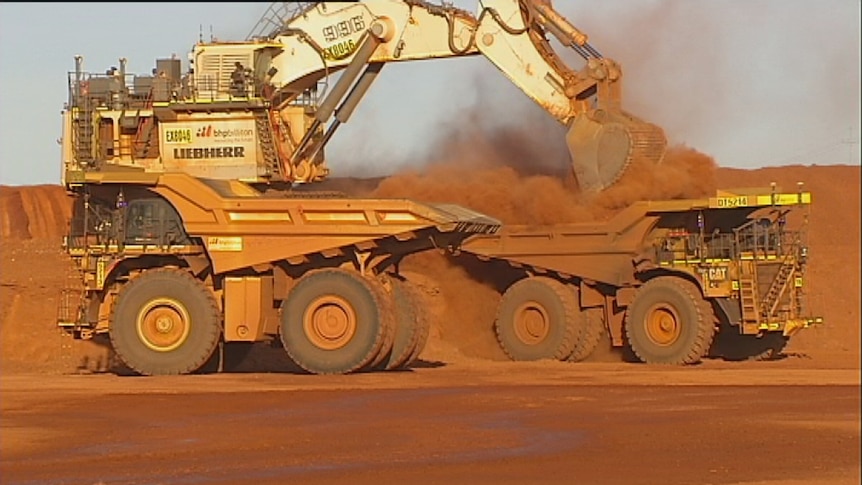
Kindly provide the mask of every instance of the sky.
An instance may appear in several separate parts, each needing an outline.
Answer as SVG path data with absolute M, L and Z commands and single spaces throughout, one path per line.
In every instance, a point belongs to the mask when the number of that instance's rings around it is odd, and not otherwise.
M 623 66 L 623 108 L 664 128 L 671 144 L 683 144 L 712 156 L 720 166 L 742 168 L 799 164 L 804 165 L 860 164 L 860 0 L 554 0 L 553 6 L 590 37 L 591 45 Z M 86 71 L 103 72 L 126 56 L 128 73 L 149 74 L 157 59 L 177 54 L 182 60 L 198 39 L 244 40 L 270 4 L 266 3 L 0 3 L 0 185 L 58 184 L 60 180 L 61 111 L 67 98 L 67 72 L 74 70 L 74 55 L 82 54 Z M 435 129 L 457 130 L 471 116 L 497 117 L 502 112 L 513 113 L 505 122 L 518 123 L 518 112 L 531 102 L 488 61 L 481 57 L 422 61 L 387 66 L 355 112 L 327 146 L 327 162 L 334 175 L 373 176 L 390 174 L 433 152 Z M 476 0 L 458 0 L 453 5 L 475 12 Z

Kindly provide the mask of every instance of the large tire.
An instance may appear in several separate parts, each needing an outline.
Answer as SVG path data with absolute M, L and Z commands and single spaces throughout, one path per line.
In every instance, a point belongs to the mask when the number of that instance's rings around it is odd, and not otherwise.
M 384 332 L 383 341 L 377 354 L 371 361 L 360 369 L 360 371 L 373 371 L 382 369 L 382 364 L 391 354 L 394 342 L 397 327 L 396 312 L 394 303 L 391 292 L 386 289 L 382 279 L 372 278 L 367 281 L 373 292 L 378 303 Z
M 588 358 L 595 350 L 605 334 L 605 325 L 601 309 L 588 309 L 581 312 L 579 317 L 582 330 L 572 353 L 567 360 L 571 362 L 579 362 Z
M 115 300 L 111 317 L 109 334 L 113 349 L 119 358 L 132 370 L 142 375 L 165 375 L 186 374 L 199 370 L 213 354 L 221 335 L 221 316 L 212 291 L 190 274 L 179 269 L 161 268 L 144 271 L 122 287 Z
M 396 326 L 393 344 L 391 350 L 379 365 L 379 369 L 391 370 L 396 369 L 402 369 L 408 367 L 423 349 L 427 340 L 428 329 L 427 318 L 420 307 L 420 303 L 416 288 L 408 282 L 397 278 L 391 278 L 392 291 L 391 295 L 393 303 Z
M 413 300 L 413 305 L 415 310 L 414 317 L 414 323 L 416 331 L 416 335 L 413 347 L 407 359 L 401 368 L 407 368 L 413 365 L 419 358 L 422 352 L 424 351 L 429 339 L 431 327 L 431 319 L 428 310 L 424 306 L 424 300 L 418 287 L 411 283 L 407 282 L 407 286 L 408 292 Z
M 543 277 L 534 277 L 520 280 L 508 288 L 500 302 L 495 323 L 495 329 L 498 341 L 504 351 L 514 361 L 526 361 L 548 359 L 565 360 L 573 351 L 581 329 L 577 322 L 578 304 L 575 291 L 554 279 Z
M 647 363 L 677 365 L 698 363 L 708 352 L 715 335 L 714 315 L 711 306 L 704 300 L 698 287 L 693 283 L 680 277 L 664 276 L 651 279 L 638 289 L 633 302 L 626 312 L 625 328 L 627 339 L 632 351 L 639 360 Z
M 387 337 L 392 331 L 391 314 L 387 313 L 386 295 L 377 288 L 379 282 L 365 278 L 354 272 L 338 269 L 326 269 L 307 273 L 292 288 L 282 306 L 281 341 L 288 355 L 299 367 L 313 374 L 344 374 L 359 371 L 372 365 L 386 345 Z

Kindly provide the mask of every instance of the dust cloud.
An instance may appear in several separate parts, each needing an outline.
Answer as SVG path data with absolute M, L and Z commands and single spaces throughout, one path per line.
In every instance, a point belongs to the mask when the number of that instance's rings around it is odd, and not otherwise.
M 410 163 L 413 167 L 383 179 L 371 195 L 375 197 L 395 197 L 433 203 L 456 203 L 496 218 L 506 224 L 545 224 L 590 222 L 609 219 L 618 211 L 639 200 L 693 198 L 706 196 L 715 190 L 716 162 L 709 156 L 685 145 L 670 146 L 661 165 L 634 164 L 614 186 L 598 194 L 588 195 L 580 192 L 573 174 L 562 127 L 548 126 L 546 121 L 538 121 L 528 109 L 523 119 L 529 121 L 518 126 L 503 124 L 490 127 L 476 121 L 468 131 L 461 128 L 444 131 L 438 136 L 434 154 L 423 161 Z M 402 268 L 425 274 L 435 280 L 446 305 L 435 318 L 437 331 L 442 339 L 458 346 L 465 355 L 500 360 L 505 358 L 494 338 L 493 328 L 496 306 L 504 288 L 525 274 L 504 264 L 495 265 L 479 261 L 471 255 L 445 256 L 435 253 L 423 253 L 406 258 Z M 557 140 L 550 140 L 548 133 L 560 135 Z

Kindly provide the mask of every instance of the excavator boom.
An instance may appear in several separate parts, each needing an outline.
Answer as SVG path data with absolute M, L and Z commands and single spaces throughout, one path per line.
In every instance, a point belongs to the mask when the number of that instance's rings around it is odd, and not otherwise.
M 345 110 L 351 113 L 362 92 L 348 100 L 347 84 L 362 76 L 360 67 L 370 70 L 377 63 L 483 55 L 529 97 L 568 129 L 566 139 L 575 173 L 583 191 L 598 191 L 616 182 L 631 163 L 639 161 L 656 164 L 661 162 L 666 146 L 666 138 L 661 128 L 639 119 L 621 108 L 621 69 L 614 61 L 604 57 L 588 41 L 588 37 L 557 12 L 547 0 L 479 0 L 476 15 L 450 6 L 442 6 L 416 0 L 371 0 L 354 4 L 318 3 L 286 23 L 273 40 L 286 48 L 272 59 L 278 71 L 271 80 L 281 93 L 299 93 L 334 70 L 347 69 L 346 80 L 329 94 L 333 103 L 325 103 L 316 117 L 323 124 L 332 113 L 338 97 L 345 96 Z M 585 64 L 579 71 L 569 67 L 551 45 L 550 36 L 581 56 Z M 349 115 L 335 116 L 338 123 L 344 122 Z

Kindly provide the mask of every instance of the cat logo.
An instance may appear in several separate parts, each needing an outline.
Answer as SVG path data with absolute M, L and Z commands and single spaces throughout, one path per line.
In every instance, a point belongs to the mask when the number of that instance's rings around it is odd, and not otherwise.
M 708 280 L 715 281 L 722 281 L 727 279 L 727 267 L 720 266 L 718 267 L 711 267 L 705 270 L 705 275 Z

